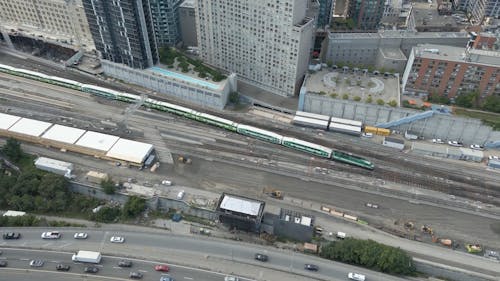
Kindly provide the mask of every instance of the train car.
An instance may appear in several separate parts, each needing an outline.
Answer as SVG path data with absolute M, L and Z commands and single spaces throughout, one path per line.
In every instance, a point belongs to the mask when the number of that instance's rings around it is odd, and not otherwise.
M 128 93 L 118 92 L 116 99 L 122 101 L 130 103 L 133 103 L 138 101 L 142 98 L 138 95 L 130 94 Z
M 7 65 L 0 64 L 0 72 L 2 72 L 14 75 L 19 75 L 16 72 L 17 69 L 11 66 Z
M 117 99 L 118 95 L 122 94 L 120 92 L 105 88 L 97 86 L 87 84 L 83 84 L 82 87 L 82 91 L 95 95 L 103 97 L 110 99 Z
M 331 122 L 329 126 L 329 130 L 331 131 L 344 133 L 352 135 L 360 136 L 362 131 L 361 128 L 361 127 L 344 124 L 342 124 Z
M 345 153 L 340 151 L 333 151 L 332 158 L 333 160 L 361 167 L 366 169 L 373 170 L 375 165 L 371 162 L 363 158 L 356 156 L 353 155 L 349 153 Z
M 186 117 L 187 118 L 196 120 L 196 115 L 198 112 L 189 108 L 184 107 L 173 104 L 166 102 L 158 101 L 150 99 L 146 99 L 146 105 L 152 104 L 151 103 L 150 101 L 148 104 L 148 100 L 152 101 L 154 105 L 153 108 L 163 111 L 175 114 Z
M 362 122 L 360 121 L 353 120 L 340 118 L 332 117 L 331 116 L 330 122 L 335 123 L 348 125 L 362 127 Z
M 326 121 L 330 121 L 330 116 L 317 114 L 301 111 L 296 111 L 296 112 L 295 116 L 306 117 L 304 118 L 309 118 Z
M 308 118 L 296 115 L 293 119 L 292 123 L 297 125 L 325 130 L 329 129 L 328 128 L 329 122 L 325 120 L 323 120 Z
M 325 158 L 331 158 L 331 157 L 333 150 L 329 148 L 323 146 L 308 142 L 293 138 L 287 137 L 283 137 L 282 145 L 311 154 Z
M 232 131 L 237 131 L 237 127 L 238 123 L 233 122 L 233 121 L 222 118 L 208 114 L 202 113 L 197 113 L 196 116 L 196 120 L 199 121 L 212 125 L 226 129 Z
M 42 73 L 37 72 L 23 69 L 16 69 L 16 74 L 15 75 L 27 78 L 32 79 L 43 82 L 49 83 L 49 76 Z
M 49 83 L 77 90 L 82 90 L 82 83 L 68 79 L 53 76 L 49 76 L 49 80 L 48 83 Z
M 258 128 L 246 125 L 241 124 L 237 124 L 237 132 L 241 134 L 245 135 L 276 144 L 281 144 L 283 139 L 283 136 L 270 131 L 263 130 Z

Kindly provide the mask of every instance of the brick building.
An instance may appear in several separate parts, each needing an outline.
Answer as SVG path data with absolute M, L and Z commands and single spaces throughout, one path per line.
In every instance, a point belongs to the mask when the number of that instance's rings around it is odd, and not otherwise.
M 402 79 L 403 87 L 405 93 L 410 94 L 416 93 L 444 95 L 452 100 L 458 95 L 476 91 L 480 92 L 480 100 L 492 94 L 500 95 L 500 52 L 439 45 L 424 44 L 413 48 L 411 53 Z

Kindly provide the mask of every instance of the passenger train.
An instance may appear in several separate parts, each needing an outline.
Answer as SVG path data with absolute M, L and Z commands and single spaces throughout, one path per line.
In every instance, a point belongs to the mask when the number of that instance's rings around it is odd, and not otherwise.
M 264 141 L 285 146 L 289 148 L 301 151 L 312 155 L 345 163 L 371 170 L 374 170 L 374 164 L 367 160 L 349 153 L 334 150 L 330 148 L 301 140 L 281 135 L 273 132 L 242 124 L 237 123 L 223 118 L 200 112 L 181 106 L 148 98 L 144 101 L 143 106 L 157 110 L 171 113 L 211 125 Z M 141 96 L 113 90 L 97 86 L 85 84 L 75 81 L 58 77 L 50 76 L 40 73 L 23 69 L 16 68 L 6 65 L 0 64 L 0 72 L 23 77 L 47 83 L 61 86 L 85 92 L 94 95 L 102 97 L 131 103 L 138 102 L 141 98 Z

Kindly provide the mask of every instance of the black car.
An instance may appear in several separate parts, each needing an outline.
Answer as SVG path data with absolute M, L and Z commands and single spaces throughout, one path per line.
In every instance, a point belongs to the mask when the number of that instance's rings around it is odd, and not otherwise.
M 121 260 L 118 262 L 118 266 L 121 267 L 130 267 L 132 266 L 132 262 L 128 260 Z
M 4 233 L 3 235 L 3 239 L 9 240 L 12 239 L 18 239 L 22 236 L 20 235 L 22 234 L 14 232 L 10 232 L 8 233 Z
M 312 264 L 305 264 L 305 267 L 303 267 L 307 270 L 314 271 L 318 271 L 319 269 L 320 268 L 316 265 Z
M 258 253 L 256 254 L 255 255 L 255 259 L 258 260 L 262 262 L 267 262 L 268 260 L 268 256 L 263 254 Z
M 6 263 L 8 262 L 4 260 L 0 260 L 0 267 L 6 267 L 8 263 Z
M 142 273 L 138 272 L 130 272 L 129 278 L 130 277 L 132 279 L 142 279 L 143 275 Z
M 92 266 L 88 266 L 84 268 L 84 272 L 87 273 L 96 273 L 100 270 L 96 267 Z
M 68 271 L 70 270 L 70 266 L 68 265 L 61 264 L 57 264 L 56 266 L 56 270 L 61 271 Z

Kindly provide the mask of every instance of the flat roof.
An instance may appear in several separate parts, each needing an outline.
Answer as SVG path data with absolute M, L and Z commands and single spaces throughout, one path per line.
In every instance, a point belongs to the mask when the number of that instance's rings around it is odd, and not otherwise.
M 113 145 L 119 140 L 119 137 L 100 133 L 91 131 L 87 131 L 75 144 L 78 145 L 89 148 L 104 151 L 110 150 Z
M 195 8 L 195 0 L 184 0 L 179 6 L 179 7 L 186 8 Z
M 389 142 L 403 144 L 405 143 L 405 141 L 397 138 L 390 137 L 386 137 L 385 136 L 384 141 Z
M 23 117 L 21 117 L 12 115 L 1 113 L 0 114 L 0 129 L 6 130 L 8 129 L 19 120 Z
M 447 154 L 447 147 L 441 144 L 437 145 L 429 143 L 421 142 L 412 142 L 412 146 L 411 149 L 413 150 L 417 150 L 426 151 L 432 153 Z
M 431 59 L 437 59 L 446 61 L 450 61 L 466 63 L 488 65 L 497 67 L 500 66 L 500 52 L 489 51 L 472 49 L 467 51 L 465 47 L 456 47 L 443 45 L 427 44 L 421 44 L 414 48 L 416 57 L 419 57 Z
M 177 79 L 190 84 L 194 84 L 194 85 L 208 88 L 212 90 L 218 90 L 220 87 L 220 85 L 215 83 L 204 80 L 198 78 L 192 77 L 188 75 L 175 72 L 169 70 L 154 66 L 154 67 L 149 68 L 149 70 L 155 73 L 171 78 Z
M 299 116 L 309 118 L 317 119 L 321 120 L 328 121 L 330 120 L 330 116 L 317 114 L 308 112 L 300 111 L 296 111 L 296 115 L 294 116 Z
M 329 123 L 329 121 L 310 118 L 305 117 L 296 115 L 295 117 L 294 115 L 293 121 L 294 123 L 303 124 L 312 124 L 319 125 L 327 127 Z
M 85 130 L 80 129 L 56 124 L 53 126 L 43 134 L 42 138 L 61 142 L 70 144 L 74 144 L 85 132 Z
M 52 124 L 52 123 L 45 122 L 27 118 L 23 118 L 17 122 L 11 127 L 10 127 L 9 131 L 24 134 L 26 135 L 38 137 L 49 128 Z
M 250 215 L 255 216 L 259 216 L 260 209 L 263 203 L 261 202 L 231 195 L 224 194 L 224 198 L 222 200 L 220 204 L 220 208 L 231 211 Z
M 467 156 L 479 158 L 483 158 L 484 156 L 484 155 L 483 151 L 478 150 L 474 150 L 469 148 L 462 147 L 464 148 L 460 148 L 460 150 L 462 153 L 462 154 Z
M 145 159 L 151 152 L 153 149 L 153 145 L 149 144 L 126 139 L 119 139 L 112 147 L 107 153 L 106 156 L 125 161 L 129 162 L 138 163 L 142 163 Z

